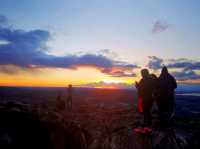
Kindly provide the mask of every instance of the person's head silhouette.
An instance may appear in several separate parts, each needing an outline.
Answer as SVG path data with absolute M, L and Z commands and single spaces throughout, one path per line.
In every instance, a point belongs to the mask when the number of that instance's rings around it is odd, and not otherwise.
M 147 78 L 149 76 L 149 72 L 148 69 L 142 69 L 141 72 L 142 78 Z
M 165 75 L 168 74 L 168 70 L 166 66 L 164 66 L 161 71 L 161 74 Z

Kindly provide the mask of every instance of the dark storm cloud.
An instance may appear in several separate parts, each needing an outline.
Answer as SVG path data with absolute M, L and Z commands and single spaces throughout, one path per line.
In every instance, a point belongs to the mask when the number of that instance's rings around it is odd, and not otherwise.
M 159 20 L 157 21 L 153 24 L 152 32 L 155 33 L 157 33 L 166 31 L 169 27 L 169 26 L 166 22 L 160 21 Z
M 104 55 L 100 54 L 87 54 L 75 55 L 57 56 L 51 55 L 46 53 L 47 48 L 46 43 L 51 37 L 51 35 L 48 31 L 44 30 L 33 30 L 29 31 L 13 29 L 14 28 L 4 27 L 0 26 L 0 41 L 4 41 L 4 44 L 0 44 L 0 65 L 13 65 L 24 68 L 47 67 L 70 68 L 75 68 L 79 66 L 84 66 L 84 65 L 97 68 L 101 71 L 110 75 L 112 75 L 111 71 L 115 67 L 122 71 L 128 69 L 127 70 L 136 68 L 138 66 L 120 61 L 116 61 Z M 121 71 L 120 75 L 128 75 L 122 72 Z M 109 68 L 110 72 L 105 71 Z
M 161 68 L 163 63 L 163 59 L 159 58 L 155 56 L 149 56 L 149 60 L 150 59 L 147 65 L 147 67 L 149 67 L 151 69 L 156 70 Z

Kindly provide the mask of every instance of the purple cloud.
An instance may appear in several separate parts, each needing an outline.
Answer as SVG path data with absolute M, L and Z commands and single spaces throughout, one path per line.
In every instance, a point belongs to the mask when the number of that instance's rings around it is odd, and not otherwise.
M 200 69 L 200 62 L 198 61 L 194 61 L 183 58 L 179 59 L 173 59 L 165 60 L 161 58 L 154 56 L 149 56 L 150 59 L 147 65 L 148 68 L 155 70 L 160 70 L 164 64 L 170 69 L 180 69 L 175 72 L 171 73 L 176 77 L 176 79 L 181 81 L 190 80 L 196 80 L 200 79 L 200 74 L 199 74 L 194 70 L 199 71 Z
M 110 75 L 117 76 L 127 76 L 131 70 L 138 67 L 137 65 L 127 63 L 123 61 L 117 61 L 104 55 L 99 53 L 95 54 L 68 55 L 64 56 L 59 56 L 51 55 L 46 53 L 47 48 L 46 44 L 49 39 L 51 39 L 51 35 L 49 31 L 43 30 L 33 30 L 29 31 L 14 29 L 13 28 L 0 26 L 0 41 L 4 41 L 5 44 L 0 44 L 0 65 L 14 65 L 19 67 L 28 68 L 46 67 L 53 67 L 73 69 L 79 66 L 84 66 L 86 65 L 92 67 L 97 67 L 101 72 L 106 73 Z M 10 72 L 4 68 L 5 69 L 0 69 L 1 72 Z M 117 67 L 118 72 L 114 72 L 113 69 L 116 69 Z
M 114 68 L 116 67 L 104 69 L 103 68 L 102 72 L 110 75 L 114 77 L 135 77 L 136 76 L 135 71 L 134 73 L 132 68 L 130 69 L 129 70 L 126 66 L 123 68 Z
M 147 67 L 149 67 L 151 69 L 156 70 L 162 68 L 163 63 L 163 59 L 160 58 L 155 56 L 149 56 L 148 58 L 150 59 L 147 65 Z
M 200 75 L 196 73 L 192 70 L 183 70 L 179 72 L 174 72 L 172 73 L 175 77 L 176 78 L 180 81 L 191 80 L 199 80 L 200 79 Z
M 200 70 L 200 62 L 198 61 L 193 61 L 185 59 L 183 60 L 179 61 L 181 60 L 173 61 L 173 62 L 168 64 L 168 67 L 171 68 L 181 68 L 187 70 L 192 70 L 190 69 L 195 70 Z
M 153 33 L 157 33 L 166 31 L 169 27 L 169 26 L 166 22 L 160 21 L 156 21 L 153 25 L 152 31 Z

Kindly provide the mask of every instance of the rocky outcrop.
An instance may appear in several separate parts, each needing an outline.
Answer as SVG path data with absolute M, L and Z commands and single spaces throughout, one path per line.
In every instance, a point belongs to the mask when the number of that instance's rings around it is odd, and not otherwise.
M 5 103 L 0 105 L 0 148 L 4 149 L 5 148 L 14 149 L 18 148 L 23 149 L 87 149 L 87 144 L 85 136 L 85 132 L 79 127 L 71 123 L 67 123 L 67 121 L 58 121 L 62 119 L 57 118 L 56 114 L 48 113 L 48 116 L 44 114 L 40 113 L 35 109 L 29 105 L 25 105 L 20 103 L 8 102 L 10 103 Z
M 182 122 L 181 118 L 177 118 L 177 123 L 172 130 L 168 129 L 164 130 L 158 129 L 156 125 L 152 132 L 148 134 L 136 132 L 132 129 L 138 125 L 136 116 L 132 118 L 133 111 L 129 109 L 107 109 L 105 108 L 97 109 L 87 106 L 80 107 L 73 113 L 62 113 L 42 104 L 40 107 L 32 105 L 13 102 L 8 102 L 0 104 L 0 148 L 38 149 L 199 149 L 200 136 L 199 127 L 193 124 L 190 128 L 189 123 L 180 123 Z M 134 125 L 132 122 L 133 118 L 135 121 Z M 93 113 L 90 112 L 92 108 Z M 141 118 L 137 117 L 139 121 Z

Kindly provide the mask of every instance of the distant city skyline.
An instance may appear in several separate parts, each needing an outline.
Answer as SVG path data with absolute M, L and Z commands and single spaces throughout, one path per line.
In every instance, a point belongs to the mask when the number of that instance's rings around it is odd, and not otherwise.
M 125 88 L 130 86 L 140 78 L 140 70 L 143 68 L 149 68 L 150 72 L 158 75 L 163 65 L 168 66 L 169 70 L 176 78 L 179 82 L 200 84 L 200 44 L 199 46 L 200 32 L 199 28 L 200 24 L 199 13 L 200 2 L 193 0 L 189 1 L 185 0 L 143 0 L 59 0 L 32 0 L 28 1 L 24 0 L 0 0 L 0 82 L 0 86 L 67 86 L 67 84 L 73 84 L 76 86 L 83 86 L 117 88 Z

